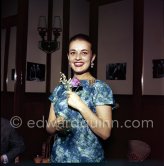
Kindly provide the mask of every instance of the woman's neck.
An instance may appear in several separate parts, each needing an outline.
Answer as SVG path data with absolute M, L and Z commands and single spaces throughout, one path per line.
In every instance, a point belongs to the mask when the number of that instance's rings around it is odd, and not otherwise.
M 89 73 L 91 72 L 85 72 L 87 73 L 79 74 L 74 74 L 74 78 L 75 77 L 80 80 L 91 80 L 95 78 Z

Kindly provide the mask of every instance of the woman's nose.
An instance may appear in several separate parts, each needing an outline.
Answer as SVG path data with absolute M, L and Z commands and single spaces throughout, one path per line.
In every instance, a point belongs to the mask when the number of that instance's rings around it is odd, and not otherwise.
M 76 54 L 76 58 L 77 60 L 81 59 L 81 54 L 79 53 Z

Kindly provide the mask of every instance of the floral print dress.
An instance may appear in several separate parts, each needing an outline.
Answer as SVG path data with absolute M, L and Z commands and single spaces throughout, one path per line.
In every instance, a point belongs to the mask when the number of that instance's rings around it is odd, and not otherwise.
M 64 116 L 67 120 L 71 122 L 71 130 L 67 134 L 63 135 L 57 134 L 57 137 L 54 142 L 51 153 L 51 163 L 72 163 L 93 162 L 99 162 L 103 161 L 104 157 L 104 153 L 103 148 L 101 144 L 101 138 L 96 135 L 93 132 L 87 124 L 87 123 L 80 113 L 72 108 L 69 107 L 67 103 L 66 89 L 64 88 L 63 84 L 59 84 L 52 93 L 49 98 L 53 104 L 56 116 Z M 99 80 L 95 80 L 95 82 L 90 86 L 89 81 L 85 80 L 80 81 L 82 87 L 76 92 L 94 113 L 96 112 L 96 106 L 101 105 L 113 105 L 114 103 L 113 98 L 113 94 L 111 88 L 104 82 Z

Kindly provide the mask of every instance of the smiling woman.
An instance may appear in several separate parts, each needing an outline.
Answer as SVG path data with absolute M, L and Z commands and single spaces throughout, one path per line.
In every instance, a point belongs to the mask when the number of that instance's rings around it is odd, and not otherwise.
M 89 70 L 90 65 L 92 64 L 94 60 L 96 55 L 92 52 L 92 46 L 88 37 L 80 34 L 79 33 L 79 38 L 80 36 L 81 35 L 81 38 L 76 39 L 76 35 L 75 37 L 71 39 L 69 48 L 69 52 L 68 57 L 69 63 L 75 74 L 79 76 L 76 77 L 82 77 L 87 76 L 91 77 L 91 76 L 88 70 Z M 76 40 L 74 40 L 75 38 Z
M 72 69 L 74 74 L 73 78 L 67 81 L 66 77 L 62 73 L 60 81 L 61 83 L 55 88 L 53 92 L 49 98 L 52 102 L 49 115 L 47 130 L 50 133 L 56 133 L 57 137 L 53 145 L 51 156 L 51 163 L 69 163 L 92 162 L 100 162 L 104 160 L 104 153 L 103 148 L 101 144 L 101 139 L 106 140 L 110 136 L 112 125 L 112 106 L 114 105 L 113 94 L 111 88 L 104 82 L 93 77 L 90 72 L 90 68 L 93 67 L 93 63 L 95 59 L 95 56 L 89 36 L 82 34 L 78 34 L 70 39 L 68 55 L 69 64 Z M 60 134 L 64 127 L 68 127 L 64 124 L 68 120 L 70 129 L 66 134 Z M 71 87 L 78 83 L 78 87 L 83 87 L 75 91 Z M 66 87 L 66 83 L 69 84 L 71 88 L 68 88 L 68 85 Z

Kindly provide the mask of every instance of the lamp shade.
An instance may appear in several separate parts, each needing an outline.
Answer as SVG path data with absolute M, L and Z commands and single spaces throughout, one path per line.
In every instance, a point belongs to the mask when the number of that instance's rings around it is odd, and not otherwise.
M 53 23 L 53 28 L 60 30 L 61 30 L 61 21 L 60 16 L 54 16 Z
M 39 17 L 38 26 L 40 28 L 47 28 L 46 16 L 41 16 Z

